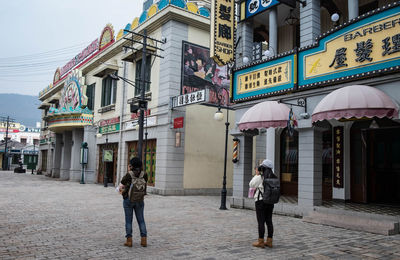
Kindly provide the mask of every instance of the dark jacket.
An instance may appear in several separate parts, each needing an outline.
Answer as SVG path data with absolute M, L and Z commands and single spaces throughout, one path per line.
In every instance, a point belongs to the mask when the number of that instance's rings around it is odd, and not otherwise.
M 125 176 L 122 178 L 121 182 L 125 187 L 124 192 L 123 190 L 122 195 L 124 199 L 128 197 L 129 188 L 131 184 L 132 180 L 132 178 L 130 172 L 127 172 Z M 132 172 L 134 176 L 139 177 L 140 173 L 141 172 L 137 169 L 134 169 Z M 144 173 L 143 177 L 147 183 L 148 180 L 148 177 L 147 173 Z

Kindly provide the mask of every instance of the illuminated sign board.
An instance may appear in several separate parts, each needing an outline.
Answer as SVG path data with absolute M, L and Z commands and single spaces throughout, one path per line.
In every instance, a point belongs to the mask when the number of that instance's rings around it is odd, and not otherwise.
M 338 30 L 325 37 L 320 39 L 316 47 L 310 49 L 302 50 L 299 54 L 299 88 L 316 85 L 325 85 L 340 81 L 353 80 L 357 78 L 367 77 L 395 70 L 399 70 L 400 60 L 400 5 L 393 8 L 377 13 L 355 22 L 344 28 Z
M 296 82 L 297 75 L 296 68 L 296 54 L 292 53 L 293 54 L 272 60 L 268 60 L 262 63 L 256 64 L 250 67 L 240 68 L 233 73 L 233 101 L 237 102 L 264 97 L 269 95 L 286 92 L 294 89 Z

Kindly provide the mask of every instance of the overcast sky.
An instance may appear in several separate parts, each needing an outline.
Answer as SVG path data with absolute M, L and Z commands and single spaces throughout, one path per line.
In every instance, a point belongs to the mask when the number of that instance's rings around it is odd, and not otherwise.
M 0 22 L 2 33 L 0 48 L 0 93 L 12 93 L 32 95 L 37 96 L 39 92 L 51 83 L 57 67 L 61 67 L 79 53 L 95 39 L 99 37 L 107 22 L 113 25 L 116 37 L 119 30 L 125 28 L 126 24 L 132 22 L 135 17 L 139 17 L 142 11 L 143 0 L 0 0 Z

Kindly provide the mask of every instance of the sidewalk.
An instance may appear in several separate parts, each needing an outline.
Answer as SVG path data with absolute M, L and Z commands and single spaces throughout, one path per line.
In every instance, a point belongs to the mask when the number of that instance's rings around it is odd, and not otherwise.
M 41 175 L 19 174 L 0 172 L 0 259 L 338 259 L 400 259 L 400 235 L 385 236 L 308 223 L 296 218 L 278 215 L 274 215 L 273 219 L 275 227 L 274 248 L 270 249 L 253 248 L 250 244 L 257 239 L 257 224 L 254 210 L 231 209 L 224 211 L 219 210 L 220 198 L 207 196 L 170 196 L 166 197 L 155 195 L 146 196 L 145 216 L 148 232 L 148 248 L 139 247 L 140 240 L 136 221 L 133 225 L 133 248 L 123 247 L 124 237 L 124 219 L 121 196 L 111 187 L 105 188 L 101 185 L 93 184 L 81 184 L 77 182 L 61 181 Z

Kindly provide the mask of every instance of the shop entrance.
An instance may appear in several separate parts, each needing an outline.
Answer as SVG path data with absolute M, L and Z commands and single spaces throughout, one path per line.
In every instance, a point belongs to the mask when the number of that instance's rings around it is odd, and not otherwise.
M 97 182 L 103 184 L 104 182 L 104 173 L 106 173 L 107 179 L 107 183 L 111 183 L 114 185 L 116 181 L 118 156 L 118 144 L 110 143 L 110 144 L 99 145 L 99 167 Z
M 367 203 L 400 205 L 400 191 L 398 188 L 400 184 L 400 126 L 393 126 L 393 121 L 383 119 L 374 121 L 370 120 L 361 122 L 354 122 L 351 132 L 351 202 Z M 390 125 L 387 127 L 379 127 L 379 126 Z
M 156 139 L 149 139 L 149 140 L 143 142 L 143 150 L 142 154 L 145 159 L 145 171 L 147 172 L 148 176 L 148 185 L 150 186 L 154 186 L 155 182 L 155 176 L 156 154 Z M 134 142 L 129 142 L 128 145 L 128 164 L 130 159 L 136 156 L 137 156 L 137 154 L 138 148 L 137 150 L 138 142 L 136 141 Z
M 368 129 L 363 131 L 363 136 L 366 140 L 366 145 L 362 147 L 366 156 L 365 167 L 367 175 L 367 196 L 368 202 L 375 203 L 391 204 L 400 205 L 400 178 L 400 127 L 389 127 L 391 128 L 373 129 Z
M 281 142 L 280 145 L 281 157 L 280 155 L 281 171 L 280 175 L 281 185 L 281 194 L 289 196 L 298 196 L 298 133 L 295 129 L 292 136 L 289 135 L 286 127 L 282 132 L 280 138 Z
M 48 150 L 43 150 L 39 151 L 41 152 L 41 169 L 42 171 L 47 173 L 47 166 L 48 154 Z

